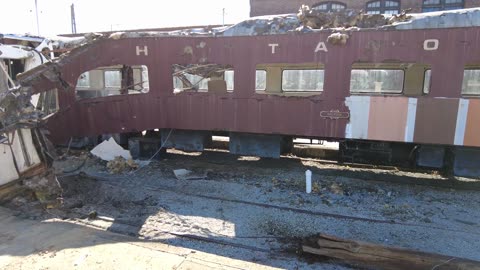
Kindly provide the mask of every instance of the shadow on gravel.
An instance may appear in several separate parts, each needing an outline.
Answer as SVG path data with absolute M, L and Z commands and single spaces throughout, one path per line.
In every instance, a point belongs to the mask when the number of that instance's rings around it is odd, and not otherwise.
M 182 168 L 196 170 L 211 170 L 214 179 L 212 185 L 218 180 L 236 175 L 269 177 L 278 169 L 295 171 L 301 173 L 308 169 L 312 170 L 316 176 L 341 176 L 388 183 L 425 185 L 442 188 L 480 189 L 480 183 L 476 182 L 467 183 L 405 175 L 399 175 L 394 171 L 385 170 L 375 171 L 328 164 L 320 166 L 318 162 L 305 162 L 298 158 L 283 157 L 279 159 L 262 159 L 251 157 L 238 157 L 222 152 L 205 152 L 190 155 L 165 153 L 154 170 L 142 172 L 138 179 L 129 179 L 129 175 L 103 179 L 80 174 L 59 179 L 64 191 L 64 206 L 61 211 L 48 210 L 60 219 L 69 219 L 120 234 L 106 236 L 104 231 L 70 223 L 38 223 L 38 221 L 26 221 L 18 228 L 5 217 L 0 230 L 0 243 L 8 243 L 0 247 L 1 253 L 17 256 L 25 256 L 47 249 L 61 250 L 71 248 L 120 242 L 157 242 L 245 261 L 249 261 L 269 266 L 290 269 L 309 266 L 305 261 L 299 262 L 291 257 L 298 254 L 298 249 L 301 242 L 299 236 L 291 233 L 295 228 L 289 227 L 282 223 L 282 219 L 265 222 L 269 209 L 250 213 L 246 204 L 233 205 L 235 200 L 214 201 L 207 196 L 198 196 L 194 198 L 179 192 L 157 189 L 149 180 L 155 178 L 175 181 L 172 170 Z M 209 222 L 216 224 L 222 222 L 225 227 L 224 234 L 209 229 Z M 31 218 L 38 210 L 31 208 L 17 214 L 24 218 Z M 247 217 L 251 220 L 252 213 L 256 213 L 257 224 L 246 224 Z M 204 220 L 204 224 L 198 225 L 191 222 L 190 217 L 196 217 Z M 180 191 L 184 191 L 179 183 L 170 186 Z M 284 215 L 289 209 L 273 209 Z M 58 236 L 63 240 L 51 244 Z M 262 224 L 260 229 L 263 233 L 259 235 L 258 224 Z M 228 194 L 218 194 L 222 197 L 228 198 Z M 311 268 L 326 267 L 317 264 Z M 251 207 L 263 208 L 252 203 Z M 229 167 L 229 171 L 217 173 Z M 321 229 L 314 226 L 313 231 Z M 203 190 L 196 190 L 200 195 Z M 229 208 L 237 210 L 229 212 Z M 37 215 L 37 219 L 44 218 Z

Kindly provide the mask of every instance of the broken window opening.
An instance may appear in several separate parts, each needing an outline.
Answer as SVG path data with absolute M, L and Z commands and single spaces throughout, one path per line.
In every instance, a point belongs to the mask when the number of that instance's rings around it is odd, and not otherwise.
M 176 64 L 172 66 L 173 85 L 174 87 L 173 93 L 177 94 L 185 91 L 202 92 L 224 93 L 233 91 L 234 87 L 234 72 L 233 67 L 229 65 L 211 64 L 200 65 L 196 64 L 188 65 L 180 65 Z
M 42 111 L 45 115 L 49 115 L 54 113 L 58 111 L 59 109 L 58 96 L 58 92 L 57 88 L 55 88 L 48 91 L 43 92 L 39 95 L 36 107 L 36 109 Z
M 114 66 L 102 67 L 82 73 L 77 80 L 76 89 L 76 93 L 77 99 L 93 98 L 109 96 L 133 94 L 141 94 L 148 93 L 150 88 L 149 85 L 148 68 L 144 65 L 135 66 L 123 65 L 118 65 Z
M 84 72 L 86 73 L 81 74 L 78 79 L 77 81 L 77 85 L 75 86 L 80 87 L 86 88 L 90 87 L 90 79 L 89 72 Z
M 323 91 L 324 79 L 324 70 L 316 69 L 292 69 L 288 70 L 283 70 L 282 75 L 282 90 L 285 92 L 310 92 L 312 91 L 319 92 Z
M 24 72 L 25 66 L 25 61 L 22 59 L 6 59 L 8 60 L 4 60 L 5 65 L 7 68 L 8 75 L 9 75 L 11 79 L 15 81 L 18 74 Z M 16 86 L 14 84 L 13 86 L 9 80 L 8 85 L 11 89 L 12 88 Z

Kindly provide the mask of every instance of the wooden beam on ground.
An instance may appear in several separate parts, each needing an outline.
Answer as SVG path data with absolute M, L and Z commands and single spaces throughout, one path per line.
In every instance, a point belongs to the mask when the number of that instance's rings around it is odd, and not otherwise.
M 436 254 L 422 252 L 400 248 L 390 247 L 369 243 L 343 239 L 321 234 L 315 242 L 318 246 L 314 247 L 305 245 L 302 247 L 304 252 L 340 260 L 350 264 L 376 269 L 395 270 L 402 270 L 406 269 L 413 270 L 444 270 L 448 269 L 469 270 L 480 270 L 480 262 L 461 258 Z

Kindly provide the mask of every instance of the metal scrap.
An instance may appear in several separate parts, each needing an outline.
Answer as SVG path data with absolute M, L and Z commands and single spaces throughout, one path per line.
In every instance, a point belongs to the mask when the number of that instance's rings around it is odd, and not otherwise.
M 14 80 L 20 77 L 22 71 L 33 70 L 38 66 L 45 63 L 49 63 L 50 57 L 54 55 L 55 48 L 75 46 L 84 42 L 85 38 L 79 39 L 72 39 L 73 43 L 69 43 L 64 40 L 55 43 L 47 39 L 38 37 L 7 35 L 0 35 L 0 42 L 8 41 L 8 45 L 0 45 L 0 57 L 1 67 L 0 74 L 2 78 L 0 87 L 0 133 L 1 143 L 4 150 L 0 158 L 0 164 L 7 167 L 0 172 L 0 184 L 2 188 L 6 186 L 10 187 L 16 183 L 23 183 L 17 187 L 31 191 L 39 201 L 48 207 L 54 207 L 60 204 L 62 191 L 51 166 L 55 155 L 53 148 L 41 129 L 46 115 L 52 112 L 49 110 L 43 111 L 35 107 L 32 103 L 32 96 L 33 90 L 30 83 L 22 84 Z M 24 61 L 24 69 L 11 74 L 4 67 L 3 59 L 9 61 Z M 34 79 L 45 78 L 62 82 L 56 69 L 52 69 L 50 73 L 44 73 Z M 7 197 L 15 191 L 11 190 L 1 197 Z

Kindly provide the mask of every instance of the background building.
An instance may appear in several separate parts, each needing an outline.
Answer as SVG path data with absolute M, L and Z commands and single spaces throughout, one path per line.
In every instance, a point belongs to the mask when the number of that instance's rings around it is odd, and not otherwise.
M 371 14 L 396 14 L 405 9 L 411 8 L 414 13 L 426 12 L 457 9 L 476 7 L 480 7 L 480 0 L 343 0 L 333 1 L 311 0 L 250 0 L 250 16 L 255 16 L 292 13 L 297 12 L 299 8 L 303 3 L 315 9 L 328 12 L 329 11 L 339 10 L 347 8 L 357 10 L 363 10 Z

